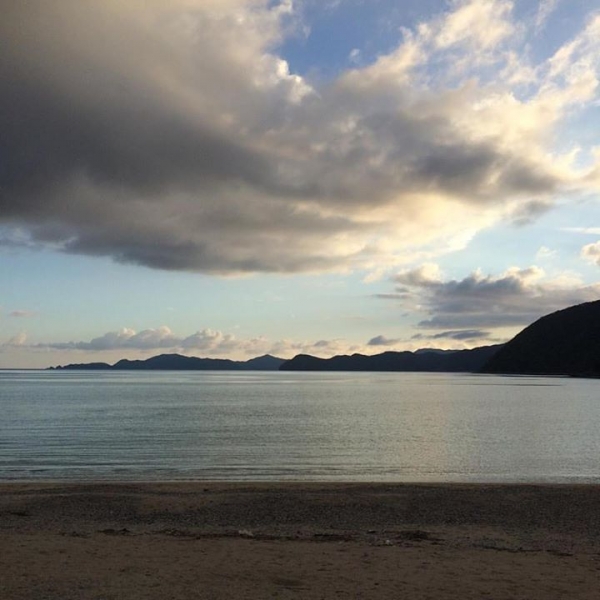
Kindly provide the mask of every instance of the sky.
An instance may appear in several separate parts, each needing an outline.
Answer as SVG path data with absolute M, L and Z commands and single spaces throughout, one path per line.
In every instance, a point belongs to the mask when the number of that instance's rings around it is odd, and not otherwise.
M 600 0 L 44 0 L 0 2 L 0 368 L 37 368 L 68 363 L 143 358 L 166 352 L 244 360 L 267 352 L 285 358 L 304 353 L 322 356 L 431 348 L 467 348 L 503 342 L 546 313 L 600 297 Z

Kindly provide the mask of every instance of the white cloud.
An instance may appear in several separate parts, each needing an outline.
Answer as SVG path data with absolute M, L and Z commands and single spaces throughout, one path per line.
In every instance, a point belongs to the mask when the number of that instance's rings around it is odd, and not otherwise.
M 165 348 L 172 348 L 179 344 L 181 340 L 173 334 L 168 327 L 163 326 L 156 329 L 149 329 L 138 332 L 132 329 L 126 328 L 116 331 L 110 332 L 86 342 L 85 341 L 47 344 L 45 346 L 55 349 L 66 350 L 103 351 L 118 349 L 133 349 L 144 350 Z
M 586 245 L 582 248 L 581 253 L 581 257 L 585 260 L 589 262 L 594 263 L 600 266 L 600 240 L 598 242 Z
M 360 63 L 361 59 L 361 52 L 358 48 L 354 48 L 350 53 L 348 57 L 349 62 L 354 64 L 356 65 Z
M 579 233 L 587 235 L 600 235 L 600 227 L 590 227 L 586 228 L 576 227 L 571 227 L 567 228 L 564 228 L 561 230 L 574 233 Z
M 542 260 L 555 257 L 557 255 L 557 251 L 549 248 L 545 246 L 541 246 L 538 250 L 535 257 Z
M 148 329 L 138 332 L 129 328 L 107 333 L 87 341 L 33 343 L 27 344 L 27 349 L 75 352 L 82 354 L 108 353 L 112 355 L 116 352 L 129 356 L 132 352 L 145 355 L 154 354 L 160 351 L 173 352 L 210 357 L 246 358 L 266 354 L 287 358 L 302 353 L 325 357 L 337 354 L 350 353 L 367 349 L 367 347 L 341 339 L 311 341 L 301 340 L 270 340 L 265 337 L 241 338 L 232 334 L 210 329 L 204 329 L 188 336 L 177 336 L 167 325 L 152 329 Z M 4 346 L 26 346 L 26 338 L 23 337 L 18 345 L 16 337 Z
M 3 346 L 10 348 L 17 348 L 25 346 L 28 338 L 26 332 L 22 332 L 10 338 Z
M 557 8 L 559 4 L 560 0 L 540 0 L 536 17 L 535 22 L 535 28 L 538 33 L 543 29 L 551 15 Z
M 515 25 L 510 18 L 513 5 L 512 1 L 500 0 L 460 0 L 454 2 L 456 8 L 440 21 L 437 31 L 433 32 L 436 45 L 441 48 L 445 49 L 458 44 L 464 44 L 472 51 L 478 51 L 487 50 L 494 47 L 514 33 Z

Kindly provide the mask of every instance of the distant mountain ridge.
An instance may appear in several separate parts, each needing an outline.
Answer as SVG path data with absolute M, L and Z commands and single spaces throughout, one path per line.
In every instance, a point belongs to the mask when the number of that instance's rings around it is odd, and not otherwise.
M 163 354 L 143 360 L 135 360 L 121 359 L 113 365 L 101 362 L 69 364 L 50 368 L 54 370 L 206 370 L 325 371 L 415 371 L 438 372 L 474 372 L 480 370 L 486 361 L 497 352 L 500 346 L 488 346 L 469 350 L 441 351 L 433 349 L 422 349 L 415 352 L 396 352 L 390 351 L 375 355 L 364 355 L 360 354 L 336 356 L 326 359 L 302 354 L 288 360 L 266 355 L 254 358 L 247 361 L 234 361 L 227 359 L 200 358 L 173 354 Z
M 489 359 L 500 350 L 501 345 L 491 345 L 468 350 L 446 351 L 430 350 L 424 349 L 413 352 L 408 351 L 400 352 L 390 351 L 375 355 L 364 355 L 360 354 L 346 355 L 340 355 L 325 359 L 303 354 L 299 355 L 281 364 L 280 370 L 285 371 L 395 371 L 422 372 L 476 372 L 482 369 Z
M 123 359 L 112 365 L 100 362 L 71 364 L 50 368 L 56 370 L 191 370 L 266 370 L 273 371 L 278 370 L 285 360 L 268 354 L 245 361 L 236 361 L 225 359 L 202 358 L 185 356 L 177 354 L 163 354 L 144 360 L 133 360 Z
M 479 347 L 468 350 L 443 351 L 435 349 L 421 349 L 414 352 L 400 352 L 390 351 L 375 355 L 339 355 L 326 359 L 304 354 L 300 354 L 289 360 L 266 355 L 246 361 L 190 357 L 177 354 L 164 354 L 144 360 L 133 360 L 123 359 L 112 365 L 105 363 L 72 364 L 50 368 L 62 370 L 209 370 L 356 371 L 455 372 L 537 375 L 565 375 L 585 377 L 600 377 L 600 300 L 574 306 L 546 315 L 525 329 L 506 344 Z
M 574 306 L 546 315 L 526 328 L 505 345 L 482 369 L 483 373 L 504 374 L 563 375 L 586 377 L 600 377 L 600 300 Z

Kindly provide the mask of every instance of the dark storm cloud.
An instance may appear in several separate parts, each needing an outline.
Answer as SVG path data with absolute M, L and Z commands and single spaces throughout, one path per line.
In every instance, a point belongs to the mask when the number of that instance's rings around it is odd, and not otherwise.
M 24 230 L 23 245 L 42 244 L 67 252 L 97 255 L 156 268 L 220 273 L 318 271 L 352 267 L 373 268 L 416 245 L 433 244 L 441 234 L 448 238 L 523 207 L 517 219 L 530 219 L 564 183 L 545 152 L 530 152 L 560 115 L 552 114 L 515 138 L 485 129 L 505 110 L 501 104 L 481 117 L 480 105 L 493 106 L 498 95 L 465 80 L 428 87 L 415 85 L 402 57 L 408 43 L 399 40 L 398 50 L 370 66 L 346 73 L 317 91 L 293 74 L 273 50 L 293 20 L 291 5 L 260 0 L 131 0 L 127 2 L 82 0 L 30 1 L 4 3 L 0 32 L 0 226 Z M 468 211 L 454 224 L 438 217 L 450 206 Z M 425 47 L 441 47 L 428 38 L 416 52 L 424 70 L 431 58 Z M 448 42 L 443 18 L 431 30 Z M 511 128 L 518 127 L 519 113 L 513 102 Z M 505 12 L 499 11 L 500 31 L 507 31 Z M 0 244 L 15 244 L 15 237 L 1 235 Z
M 367 346 L 391 346 L 396 344 L 402 340 L 398 339 L 390 339 L 382 335 L 378 335 L 368 341 Z
M 206 125 L 186 122 L 181 115 L 167 113 L 159 106 L 130 106 L 118 104 L 99 110 L 82 102 L 72 106 L 65 106 L 65 99 L 46 96 L 44 89 L 35 89 L 3 76 L 3 83 L 10 92 L 0 95 L 0 124 L 3 134 L 0 140 L 2 193 L 0 209 L 5 216 L 50 213 L 68 209 L 69 197 L 49 204 L 39 201 L 50 190 L 63 191 L 72 178 L 85 178 L 91 185 L 109 190 L 112 185 L 135 194 L 154 196 L 176 189 L 180 191 L 193 191 L 200 185 L 208 188 L 220 181 L 241 182 L 259 186 L 269 184 L 269 163 L 257 152 L 252 152 L 232 140 L 224 139 Z
M 457 330 L 453 331 L 444 331 L 433 335 L 419 334 L 412 336 L 411 340 L 441 340 L 446 339 L 460 341 L 474 341 L 488 339 L 491 337 L 490 332 L 481 330 Z
M 275 228 L 283 213 L 291 214 L 295 207 L 278 206 L 273 212 L 268 204 L 279 195 L 293 198 L 297 191 L 277 174 L 281 164 L 277 156 L 268 155 L 238 130 L 218 125 L 220 96 L 225 113 L 233 97 L 237 103 L 252 102 L 257 93 L 247 89 L 247 81 L 235 81 L 242 65 L 226 62 L 228 31 L 207 42 L 209 47 L 180 44 L 166 37 L 170 31 L 145 27 L 145 19 L 172 14 L 167 3 L 150 2 L 145 12 L 140 3 L 136 13 L 110 1 L 104 5 L 84 0 L 77 2 L 58 0 L 52 3 L 34 2 L 12 4 L 0 26 L 0 77 L 2 85 L 0 97 L 0 217 L 4 222 L 22 224 L 35 239 L 62 243 L 66 251 L 109 255 L 121 260 L 162 268 L 209 270 L 222 261 L 226 270 L 260 270 L 264 266 L 255 248 L 232 266 L 217 246 L 207 247 L 211 228 L 220 228 L 225 246 L 235 241 L 233 229 L 249 220 L 238 213 L 238 204 L 250 205 L 256 216 L 258 233 L 269 232 L 268 215 L 275 215 Z M 212 15 L 198 12 L 197 28 Z M 189 54 L 206 50 L 206 58 Z M 175 7 L 182 11 L 186 2 L 175 2 Z M 191 64 L 206 59 L 205 68 Z M 202 110 L 202 103 L 212 104 L 211 110 Z M 198 81 L 185 80 L 186 75 L 195 75 Z M 251 126 L 253 116 L 239 126 Z M 258 203 L 252 196 L 264 196 Z M 319 222 L 316 229 L 327 227 Z
M 443 280 L 438 270 L 431 265 L 398 274 L 394 279 L 401 293 L 396 299 L 404 304 L 409 303 L 420 306 L 419 310 L 429 316 L 417 324 L 420 329 L 443 330 L 431 336 L 450 337 L 466 340 L 472 335 L 478 337 L 482 329 L 523 326 L 531 323 L 544 315 L 569 306 L 597 299 L 600 295 L 600 284 L 585 286 L 575 281 L 565 281 L 548 279 L 542 270 L 536 267 L 524 269 L 512 269 L 497 277 L 476 272 L 460 280 Z

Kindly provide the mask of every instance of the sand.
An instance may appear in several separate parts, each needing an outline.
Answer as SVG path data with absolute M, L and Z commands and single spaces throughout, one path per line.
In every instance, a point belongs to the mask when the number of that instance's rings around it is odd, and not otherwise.
M 413 485 L 405 484 L 232 484 L 197 483 L 117 484 L 4 483 L 0 485 L 0 599 L 93 599 L 269 599 L 389 598 L 425 599 L 600 599 L 600 486 Z

